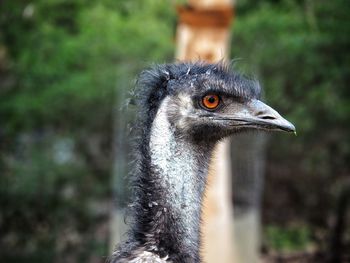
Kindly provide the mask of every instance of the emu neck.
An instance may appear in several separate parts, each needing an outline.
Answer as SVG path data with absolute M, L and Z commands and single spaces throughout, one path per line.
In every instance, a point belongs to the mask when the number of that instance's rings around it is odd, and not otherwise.
M 150 172 L 147 176 L 152 182 L 148 190 L 149 200 L 147 207 L 143 207 L 147 217 L 152 218 L 150 224 L 154 226 L 144 229 L 148 245 L 163 252 L 163 256 L 167 256 L 174 262 L 199 262 L 199 240 L 201 209 L 201 204 L 206 181 L 209 160 L 211 155 L 211 151 L 207 146 L 200 143 L 194 143 L 185 136 L 181 136 L 176 130 L 169 120 L 167 112 L 168 106 L 168 97 L 162 103 L 156 115 L 151 127 L 149 142 Z

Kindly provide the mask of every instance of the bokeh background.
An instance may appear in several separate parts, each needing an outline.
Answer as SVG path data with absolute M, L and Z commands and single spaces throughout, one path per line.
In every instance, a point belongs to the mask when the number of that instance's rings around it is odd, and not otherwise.
M 177 19 L 175 5 L 185 1 L 137 0 L 120 1 L 110 0 L 89 1 L 85 0 L 2 0 L 0 6 L 0 262 L 104 262 L 110 251 L 111 228 L 110 217 L 115 203 L 124 204 L 125 185 L 116 182 L 115 171 L 127 163 L 116 163 L 116 159 L 130 150 L 115 143 L 131 117 L 120 118 L 120 108 L 127 104 L 124 89 L 133 87 L 136 74 L 151 64 L 174 61 L 174 41 Z M 275 134 L 267 141 L 264 188 L 261 202 L 262 220 L 261 257 L 268 262 L 350 262 L 350 238 L 349 207 L 350 199 L 350 55 L 350 3 L 345 0 L 322 1 L 312 0 L 237 0 L 235 6 L 236 16 L 232 25 L 231 58 L 238 58 L 236 65 L 241 71 L 251 73 L 259 78 L 264 88 L 264 99 L 297 125 L 298 137 Z

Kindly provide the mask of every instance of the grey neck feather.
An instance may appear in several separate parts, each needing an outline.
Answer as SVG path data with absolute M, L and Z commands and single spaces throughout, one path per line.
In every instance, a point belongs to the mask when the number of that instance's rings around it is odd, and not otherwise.
M 193 249 L 188 253 L 193 253 L 195 257 L 199 257 L 199 227 L 201 212 L 201 204 L 206 181 L 209 160 L 212 152 L 207 146 L 199 143 L 192 143 L 190 139 L 185 136 L 181 136 L 177 133 L 174 125 L 169 121 L 167 112 L 169 96 L 162 101 L 152 125 L 151 130 L 149 144 L 151 163 L 151 179 L 156 180 L 163 192 L 164 191 L 163 200 L 155 200 L 156 204 L 161 203 L 165 207 L 170 208 L 164 216 L 176 223 L 168 230 L 171 231 L 177 236 L 176 240 L 180 243 L 175 245 L 184 249 Z

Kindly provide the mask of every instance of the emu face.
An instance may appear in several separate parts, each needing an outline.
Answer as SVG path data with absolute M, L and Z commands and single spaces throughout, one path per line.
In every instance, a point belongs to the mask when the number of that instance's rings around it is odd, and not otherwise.
M 295 126 L 285 119 L 276 111 L 259 100 L 259 84 L 254 81 L 246 79 L 238 75 L 229 75 L 224 78 L 213 73 L 199 75 L 185 76 L 179 81 L 169 83 L 169 97 L 167 111 L 169 121 L 171 122 L 181 136 L 193 136 L 192 138 L 199 140 L 203 139 L 215 142 L 220 139 L 234 133 L 249 129 L 253 129 L 269 131 L 275 131 L 280 130 L 290 132 L 295 132 Z

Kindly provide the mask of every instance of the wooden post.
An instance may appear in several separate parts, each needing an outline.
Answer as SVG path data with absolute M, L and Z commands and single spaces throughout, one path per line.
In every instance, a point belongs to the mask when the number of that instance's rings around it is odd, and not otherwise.
M 217 62 L 228 58 L 230 38 L 230 23 L 233 15 L 232 0 L 190 0 L 188 6 L 178 7 L 179 21 L 177 29 L 176 43 L 177 45 L 176 58 L 185 61 L 195 61 L 199 60 L 211 62 Z M 231 173 L 229 157 L 230 143 L 227 139 L 226 141 L 218 145 L 213 161 L 210 167 L 209 180 L 203 207 L 202 248 L 202 255 L 205 262 L 212 263 L 216 262 L 227 263 L 235 262 L 233 250 L 234 246 L 233 239 L 233 232 L 232 219 L 233 215 L 231 199 Z

